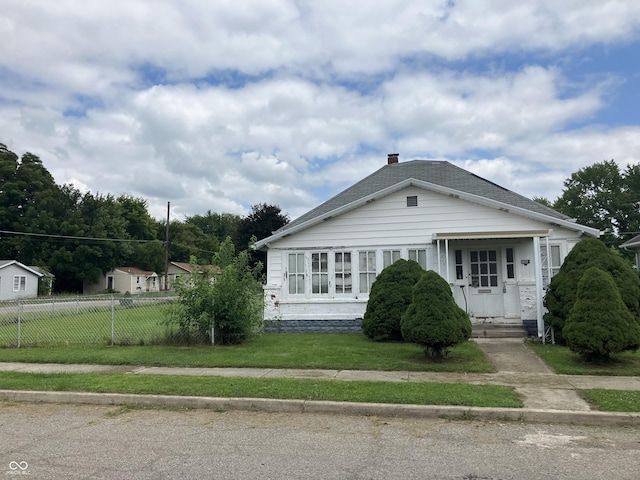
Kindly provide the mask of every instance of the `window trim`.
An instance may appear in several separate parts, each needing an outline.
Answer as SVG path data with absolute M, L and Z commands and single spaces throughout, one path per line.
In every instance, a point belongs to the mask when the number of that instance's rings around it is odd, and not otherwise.
M 26 292 L 27 290 L 27 276 L 25 275 L 14 275 L 13 278 L 13 292 Z

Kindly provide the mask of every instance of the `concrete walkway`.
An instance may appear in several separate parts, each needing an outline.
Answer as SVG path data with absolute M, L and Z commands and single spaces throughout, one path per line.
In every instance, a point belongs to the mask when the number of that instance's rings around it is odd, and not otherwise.
M 580 390 L 595 388 L 640 391 L 640 377 L 621 377 L 558 375 L 552 372 L 524 343 L 522 339 L 474 339 L 497 369 L 496 373 L 450 373 L 395 371 L 235 368 L 195 368 L 60 364 L 0 362 L 0 371 L 13 371 L 29 373 L 124 373 L 136 375 L 167 375 L 278 378 L 306 378 L 351 381 L 355 380 L 401 382 L 433 382 L 501 385 L 513 387 L 523 400 L 524 409 L 493 409 L 494 414 L 507 418 L 512 416 L 510 411 L 520 412 L 520 417 L 513 418 L 544 419 L 548 421 L 565 421 L 569 423 L 607 423 L 607 419 L 616 424 L 631 424 L 640 425 L 640 414 L 626 414 L 594 412 L 580 394 Z M 311 404 L 323 405 L 335 414 L 335 409 L 352 411 L 353 404 L 342 402 L 313 402 L 258 399 L 219 399 L 226 408 L 233 408 L 229 401 L 236 400 L 236 405 L 250 405 L 254 408 L 269 409 L 264 404 L 276 405 L 279 412 L 288 401 L 297 408 L 309 409 Z M 31 398 L 37 401 L 58 401 L 62 398 L 71 398 L 78 403 L 89 397 L 92 403 L 97 403 L 96 394 L 67 394 L 56 392 L 31 392 L 31 397 L 0 390 L 0 398 L 21 400 Z M 418 406 L 376 405 L 376 409 L 393 415 Z M 107 403 L 125 402 L 125 396 L 107 394 L 106 398 L 112 398 Z M 200 406 L 204 399 L 194 400 L 190 397 L 181 397 L 183 406 L 195 402 Z M 144 396 L 158 399 L 162 397 L 164 404 L 176 405 L 178 398 L 169 401 L 165 396 Z M 440 415 L 448 411 L 446 407 L 429 407 Z M 473 410 L 488 413 L 490 409 L 470 409 L 464 406 L 465 411 Z M 139 396 L 128 396 L 136 399 L 130 403 L 142 403 Z M 362 411 L 371 412 L 372 405 L 367 405 Z M 464 407 L 449 407 L 453 411 Z M 335 404 L 331 408 L 325 404 Z

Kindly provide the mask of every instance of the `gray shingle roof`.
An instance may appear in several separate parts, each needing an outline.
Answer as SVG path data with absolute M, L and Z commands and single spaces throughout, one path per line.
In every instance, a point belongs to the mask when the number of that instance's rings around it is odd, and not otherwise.
M 280 228 L 277 232 L 282 232 L 327 213 L 404 181 L 412 179 L 427 182 L 465 193 L 483 197 L 509 205 L 517 207 L 562 220 L 569 221 L 569 217 L 530 199 L 515 193 L 465 170 L 445 161 L 423 160 L 415 160 L 386 165 L 357 183 L 343 191 L 317 207 Z
M 636 247 L 640 246 L 640 235 L 638 235 L 620 245 L 622 247 Z

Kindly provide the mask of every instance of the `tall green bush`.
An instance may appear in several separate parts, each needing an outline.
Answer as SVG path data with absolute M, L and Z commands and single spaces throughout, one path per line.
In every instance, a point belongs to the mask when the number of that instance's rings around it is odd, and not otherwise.
M 258 278 L 259 265 L 253 269 L 250 265 L 250 257 L 248 251 L 243 251 L 237 255 L 231 239 L 227 238 L 213 259 L 214 268 L 207 272 L 200 272 L 184 278 L 175 286 L 180 300 L 172 307 L 169 323 L 178 327 L 176 341 L 188 343 L 211 343 L 212 325 L 215 344 L 239 344 L 260 330 L 262 323 L 262 288 Z M 200 269 L 194 268 L 195 273 Z
M 569 347 L 573 351 L 578 353 L 588 360 L 597 360 L 608 359 L 610 355 L 626 350 L 636 350 L 640 344 L 640 326 L 623 301 L 611 274 L 596 267 L 592 267 L 586 270 L 579 282 L 575 301 L 564 326 L 563 333 Z
M 447 349 L 464 342 L 471 337 L 472 327 L 469 315 L 456 304 L 449 284 L 435 272 L 430 270 L 424 273 L 413 289 L 412 301 L 401 320 L 401 331 L 405 340 L 423 346 L 426 354 L 435 357 L 441 357 L 446 355 Z
M 400 259 L 385 268 L 378 276 L 372 286 L 362 324 L 363 334 L 375 341 L 402 341 L 402 336 L 400 325 L 401 317 L 411 302 L 413 286 L 417 283 L 424 272 L 416 261 Z
M 558 338 L 564 337 L 563 330 L 566 321 L 575 302 L 579 281 L 586 270 L 592 267 L 596 267 L 611 274 L 621 296 L 622 300 L 632 314 L 638 319 L 640 312 L 639 304 L 640 294 L 640 278 L 630 265 L 622 258 L 611 251 L 599 239 L 584 239 L 577 243 L 567 256 L 559 271 L 552 279 L 544 301 L 548 311 L 544 316 L 545 323 L 554 327 Z

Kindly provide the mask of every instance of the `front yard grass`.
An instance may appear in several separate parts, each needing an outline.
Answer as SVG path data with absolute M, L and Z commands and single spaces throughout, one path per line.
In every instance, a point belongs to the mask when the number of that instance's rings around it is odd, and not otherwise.
M 455 405 L 460 406 L 522 408 L 523 404 L 512 388 L 492 385 L 473 385 L 454 383 L 348 381 L 280 378 L 198 377 L 156 375 L 108 374 L 34 374 L 15 372 L 0 372 L 0 381 L 3 389 L 18 390 L 61 391 L 200 396 L 294 399 L 399 404 L 438 405 Z
M 571 351 L 567 346 L 554 344 L 544 344 L 532 342 L 528 342 L 528 346 L 549 366 L 558 374 L 575 375 L 625 376 L 640 376 L 640 351 L 634 352 L 626 352 L 614 356 L 610 362 L 604 363 L 593 363 L 584 361 L 581 356 Z
M 596 409 L 601 411 L 624 412 L 640 412 L 640 391 L 627 391 L 599 389 L 590 389 L 582 391 L 585 397 Z
M 311 369 L 392 370 L 449 372 L 493 372 L 494 368 L 474 341 L 469 341 L 452 349 L 446 359 L 438 361 L 425 357 L 423 349 L 412 343 L 376 343 L 361 334 L 328 334 L 270 334 L 260 335 L 236 346 L 198 346 L 186 347 L 164 346 L 130 346 L 76 345 L 48 347 L 0 348 L 0 362 L 72 363 L 91 364 L 193 367 L 235 367 Z

